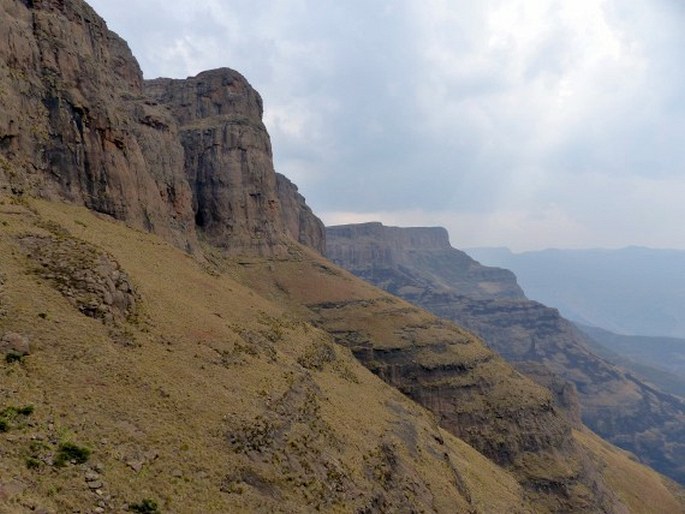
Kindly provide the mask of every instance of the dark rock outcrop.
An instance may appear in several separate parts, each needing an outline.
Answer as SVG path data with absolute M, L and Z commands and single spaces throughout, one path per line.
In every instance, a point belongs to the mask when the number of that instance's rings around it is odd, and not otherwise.
M 654 468 L 681 482 L 685 483 L 685 436 L 685 401 L 659 391 L 590 351 L 585 337 L 556 310 L 527 299 L 518 287 L 511 272 L 483 266 L 452 247 L 419 246 L 401 243 L 422 230 L 427 239 L 436 229 L 382 227 L 379 223 L 327 228 L 327 255 L 335 262 L 362 278 L 439 316 L 456 322 L 482 337 L 486 343 L 530 377 L 554 392 L 558 406 L 564 409 L 571 420 L 578 422 L 574 396 L 577 389 L 583 421 L 603 437 L 632 452 Z

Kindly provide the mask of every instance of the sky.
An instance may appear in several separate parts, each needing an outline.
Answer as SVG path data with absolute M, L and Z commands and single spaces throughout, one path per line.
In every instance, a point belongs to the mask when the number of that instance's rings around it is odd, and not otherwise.
M 264 98 L 264 120 L 272 139 L 275 169 L 295 182 L 315 212 L 327 225 L 369 221 L 402 226 L 446 226 L 454 247 L 507 246 L 517 251 L 547 248 L 621 247 L 631 245 L 685 249 L 685 7 L 680 0 L 341 0 L 89 0 L 111 29 L 127 40 L 148 79 L 162 76 L 184 78 L 212 68 L 229 67 L 240 71 Z

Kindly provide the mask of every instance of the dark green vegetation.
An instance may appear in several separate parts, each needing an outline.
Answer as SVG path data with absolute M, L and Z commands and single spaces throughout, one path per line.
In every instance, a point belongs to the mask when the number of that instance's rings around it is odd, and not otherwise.
M 83 447 L 71 442 L 64 442 L 59 444 L 54 460 L 54 465 L 58 467 L 64 467 L 67 463 L 82 464 L 88 461 L 91 452 L 89 448 Z
M 18 407 L 10 406 L 0 410 L 0 432 L 6 432 L 25 421 L 25 419 L 33 413 L 33 406 L 30 405 L 22 407 Z
M 141 514 L 159 514 L 160 512 L 157 502 L 153 500 L 149 499 L 143 499 L 140 503 L 136 503 L 129 505 L 129 511 L 134 512 Z

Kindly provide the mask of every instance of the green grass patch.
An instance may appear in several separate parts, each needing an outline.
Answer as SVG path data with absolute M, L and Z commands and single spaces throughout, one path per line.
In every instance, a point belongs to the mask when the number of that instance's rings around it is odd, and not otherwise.
M 34 411 L 33 406 L 29 405 L 21 407 L 9 406 L 0 411 L 0 432 L 8 432 L 10 429 L 15 427 L 17 423 L 22 421 L 22 418 L 25 418 L 31 415 Z

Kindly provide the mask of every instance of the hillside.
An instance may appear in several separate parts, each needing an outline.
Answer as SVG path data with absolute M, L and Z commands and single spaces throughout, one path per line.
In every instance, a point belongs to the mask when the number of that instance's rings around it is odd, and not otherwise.
M 592 349 L 596 353 L 618 363 L 623 367 L 630 370 L 654 384 L 662 390 L 685 397 L 685 340 L 676 338 L 640 336 L 629 336 L 613 333 L 603 329 L 576 324 L 581 331 L 588 335 Z
M 616 250 L 604 249 L 570 250 L 554 249 L 540 251 L 513 253 L 505 249 L 477 248 L 466 250 L 469 254 L 484 264 L 511 269 L 530 298 L 559 309 L 564 316 L 581 324 L 600 327 L 620 334 L 685 338 L 685 317 L 681 307 L 685 301 L 685 251 L 631 247 Z
M 148 498 L 158 502 L 164 512 L 307 511 L 315 507 L 343 511 L 398 507 L 406 502 L 427 511 L 469 510 L 473 506 L 484 512 L 504 508 L 527 512 L 521 488 L 511 476 L 436 425 L 433 417 L 369 373 L 325 333 L 234 280 L 241 264 L 227 264 L 222 273 L 151 236 L 82 210 L 47 203 L 8 204 L 5 197 L 1 211 L 2 333 L 20 333 L 30 341 L 30 353 L 13 363 L 2 361 L 2 408 L 32 406 L 31 415 L 15 417 L 0 438 L 0 512 L 29 512 L 36 508 L 56 513 L 101 509 L 112 513 Z M 106 300 L 107 280 L 115 275 L 126 281 L 135 300 L 124 313 Z M 55 467 L 60 447 L 69 442 L 92 451 L 87 463 Z
M 6 37 L 0 44 L 0 283 L 0 512 L 175 512 L 179 513 L 244 512 L 538 512 L 685 512 L 682 488 L 600 439 L 566 413 L 550 390 L 525 378 L 472 334 L 355 278 L 318 254 L 326 234 L 293 183 L 274 171 L 269 138 L 262 122 L 262 98 L 238 72 L 222 67 L 183 80 L 161 79 L 146 82 L 127 46 L 82 0 L 39 1 L 0 0 Z
M 515 277 L 505 270 L 485 267 L 449 245 L 446 232 L 442 229 L 441 237 L 430 244 L 425 238 L 419 239 L 416 233 L 435 234 L 437 229 L 383 227 L 378 222 L 327 228 L 327 256 L 360 277 L 441 317 L 457 322 L 482 337 L 487 344 L 532 378 L 556 391 L 559 405 L 570 411 L 572 416 L 576 413 L 573 389 L 577 392 L 582 420 L 601 436 L 634 453 L 645 462 L 682 483 L 685 482 L 685 401 L 662 392 L 593 353 L 585 336 L 555 310 L 527 299 L 515 285 Z M 549 376 L 549 371 L 564 379 L 560 383 Z M 574 384 L 570 391 L 565 381 Z
M 33 407 L 30 415 L 14 415 L 0 441 L 2 454 L 0 506 L 8 512 L 93 510 L 116 512 L 150 498 L 168 512 L 307 511 L 315 507 L 342 512 L 395 510 L 406 504 L 430 512 L 551 512 L 563 505 L 575 512 L 623 512 L 620 502 L 642 512 L 680 511 L 672 485 L 586 432 L 575 432 L 556 413 L 548 393 L 518 375 L 468 334 L 345 274 L 293 242 L 291 259 L 240 258 L 193 258 L 151 235 L 86 210 L 53 203 L 4 199 L 1 206 L 2 332 L 19 333 L 31 344 L 29 354 L 2 364 L 2 409 Z M 355 343 L 367 330 L 373 339 L 376 372 L 445 418 L 440 429 L 434 416 L 367 371 L 336 339 L 359 353 Z M 86 463 L 56 466 L 61 449 L 68 443 L 92 451 Z M 131 298 L 125 305 L 108 299 L 109 279 Z M 448 432 L 454 431 L 507 468 L 508 472 Z M 650 493 L 638 498 L 628 485 L 639 483 Z M 418 354 L 408 351 L 404 366 L 397 360 L 409 346 L 422 349 Z M 305 321 L 316 317 L 323 330 Z M 621 469 L 621 481 L 611 474 Z

